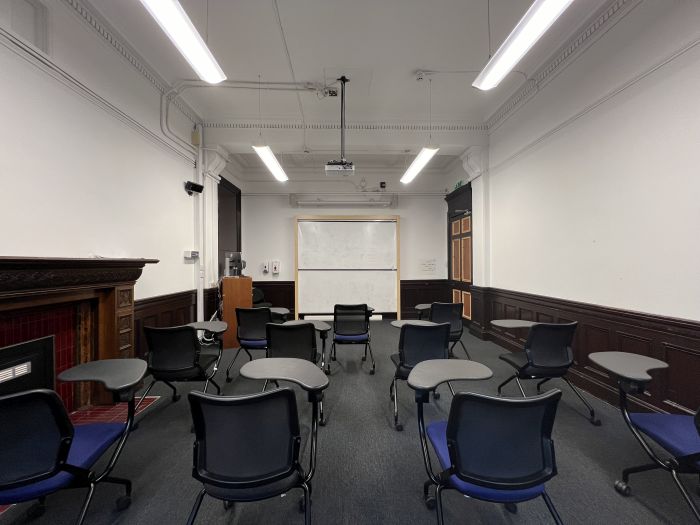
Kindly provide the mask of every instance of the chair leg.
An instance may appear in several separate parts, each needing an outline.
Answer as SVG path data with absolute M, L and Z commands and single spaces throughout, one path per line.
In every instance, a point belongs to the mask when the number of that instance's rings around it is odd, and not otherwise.
M 202 502 L 203 498 L 206 492 L 203 488 L 199 493 L 196 499 L 193 507 L 188 518 L 187 525 L 193 525 L 198 512 Z
M 562 525 L 563 523 L 546 491 L 542 491 L 542 497 L 546 503 L 547 507 L 551 514 L 557 525 Z
M 447 382 L 448 386 L 453 397 L 455 396 L 455 392 L 452 386 L 451 382 Z
M 467 359 L 471 360 L 470 354 L 469 353 L 466 347 L 460 339 L 458 342 L 462 347 L 467 357 Z
M 269 380 L 266 379 L 264 382 L 263 389 L 262 387 L 262 392 L 265 392 L 266 389 L 268 384 Z
M 319 422 L 320 426 L 325 426 L 326 424 L 326 420 L 324 416 L 323 405 L 323 400 L 319 400 Z
M 163 381 L 173 392 L 172 399 L 173 403 L 179 401 L 181 397 L 179 393 L 178 395 L 177 389 L 171 382 L 167 381 Z
M 95 486 L 94 482 L 90 484 L 89 488 L 78 518 L 76 522 L 77 525 L 82 525 L 85 519 L 88 508 L 95 490 Z
M 241 348 L 239 347 L 233 359 L 226 369 L 226 382 L 227 382 L 231 383 L 232 379 L 230 376 L 230 371 L 234 364 L 241 350 Z
M 371 344 L 367 342 L 366 348 L 369 349 L 369 354 L 372 365 L 372 367 L 370 371 L 370 375 L 374 375 L 376 366 L 372 351 Z
M 527 397 L 525 393 L 521 383 L 518 377 L 516 375 L 515 379 L 518 386 L 520 390 L 523 397 Z
M 503 387 L 509 383 L 518 376 L 514 375 L 513 375 L 499 385 L 497 390 L 499 396 L 501 395 L 501 391 Z
M 151 390 L 157 381 L 157 380 L 154 379 L 147 388 L 146 390 L 139 400 L 136 405 L 135 410 L 139 410 L 138 409 L 140 405 Z
M 304 505 L 305 521 L 305 525 L 311 525 L 311 489 L 306 483 L 302 483 L 302 488 L 304 491 Z
M 394 378 L 393 383 L 393 387 L 394 393 L 393 397 L 394 419 L 394 426 L 397 431 L 402 431 L 403 427 L 398 421 L 398 399 L 397 380 L 398 379 Z
M 336 350 L 336 346 L 335 341 L 333 341 L 331 351 L 331 359 L 332 361 L 336 361 L 337 359 Z
M 700 522 L 700 513 L 695 505 L 691 499 L 685 488 L 679 479 L 676 470 L 670 470 L 671 474 L 675 482 L 687 504 L 688 504 L 696 519 Z
M 450 347 L 448 351 L 448 358 L 454 358 L 454 354 L 453 350 L 457 343 L 457 341 L 454 341 Z
M 601 426 L 601 421 L 595 417 L 595 412 L 591 405 L 590 405 L 579 391 L 570 381 L 566 376 L 561 377 L 569 386 L 577 396 L 584 404 L 588 408 L 589 412 L 589 421 L 595 426 Z
M 442 505 L 442 490 L 445 488 L 441 485 L 438 485 L 436 489 L 436 497 L 437 519 L 438 525 L 444 525 L 444 521 Z
M 363 362 L 366 361 L 367 357 L 367 344 L 365 344 L 364 347 L 364 353 L 362 359 Z
M 213 384 L 217 391 L 217 395 L 220 395 L 221 393 L 221 389 L 217 382 L 212 378 L 211 379 L 207 381 L 212 383 L 210 384 Z M 205 393 L 206 391 L 206 384 L 205 386 Z
M 536 387 L 538 395 L 540 393 L 540 389 L 542 385 L 551 380 L 551 378 L 546 378 L 541 381 L 537 383 Z

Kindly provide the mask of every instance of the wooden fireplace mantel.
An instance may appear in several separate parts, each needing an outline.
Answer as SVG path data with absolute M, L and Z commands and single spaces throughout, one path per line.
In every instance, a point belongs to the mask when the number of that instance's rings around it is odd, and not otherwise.
M 101 359 L 134 357 L 134 286 L 145 265 L 160 262 L 156 259 L 100 258 L 49 258 L 0 256 L 0 315 L 26 309 L 36 309 L 59 304 L 75 304 L 77 309 L 78 363 Z M 79 395 L 81 404 L 107 402 L 111 399 L 97 388 L 90 394 L 86 389 Z

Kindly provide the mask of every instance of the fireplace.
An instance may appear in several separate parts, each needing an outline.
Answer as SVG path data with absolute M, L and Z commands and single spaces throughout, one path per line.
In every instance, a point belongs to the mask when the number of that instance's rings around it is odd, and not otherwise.
M 51 383 L 57 374 L 77 364 L 99 359 L 133 357 L 134 326 L 133 313 L 134 301 L 133 288 L 145 264 L 159 261 L 143 259 L 76 259 L 0 257 L 0 371 L 12 368 L 2 365 L 4 352 L 15 345 L 46 337 L 53 339 L 52 364 L 50 369 Z M 75 385 L 59 383 L 48 387 L 55 388 L 70 411 L 86 405 L 111 403 L 112 398 L 101 385 L 80 384 Z M 10 384 L 23 378 L 19 377 L 12 381 L 7 381 L 6 388 Z M 6 374 L 24 371 L 21 367 Z M 37 369 L 32 361 L 31 368 Z

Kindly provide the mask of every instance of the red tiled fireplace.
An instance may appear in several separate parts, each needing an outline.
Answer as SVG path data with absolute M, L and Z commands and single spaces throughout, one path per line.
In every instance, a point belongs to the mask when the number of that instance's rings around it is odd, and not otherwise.
M 0 257 L 0 352 L 7 346 L 47 336 L 54 336 L 54 373 L 56 374 L 77 364 L 97 359 L 133 357 L 133 288 L 145 264 L 158 261 L 143 259 L 64 259 Z M 111 403 L 111 397 L 98 385 L 73 385 L 56 382 L 56 389 L 69 411 L 85 405 Z

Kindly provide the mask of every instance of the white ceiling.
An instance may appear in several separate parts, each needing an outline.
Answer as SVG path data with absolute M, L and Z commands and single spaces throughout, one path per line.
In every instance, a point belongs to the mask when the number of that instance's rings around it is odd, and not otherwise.
M 342 73 L 351 78 L 347 88 L 347 122 L 366 123 L 428 125 L 428 81 L 416 81 L 416 70 L 447 71 L 478 71 L 486 62 L 489 54 L 487 0 L 278 0 L 279 23 L 274 0 L 180 0 L 230 80 L 257 81 L 259 74 L 264 81 L 328 83 Z M 340 99 L 304 92 L 262 91 L 259 117 L 257 90 L 214 88 L 189 88 L 182 96 L 206 123 L 258 122 L 300 124 L 304 115 L 306 123 L 339 123 Z M 89 0 L 147 62 L 169 83 L 195 78 L 193 72 L 138 0 Z M 486 93 L 470 87 L 476 73 L 449 73 L 432 75 L 432 124 L 481 125 L 525 80 L 522 74 L 512 73 L 498 88 Z M 348 133 L 348 155 L 388 155 L 391 159 L 407 150 L 414 153 L 429 140 L 427 130 L 400 131 L 390 126 L 380 131 L 355 130 Z M 601 7 L 605 0 L 577 0 L 520 64 L 517 69 L 530 75 Z M 265 139 L 277 152 L 302 153 L 306 147 L 316 154 L 303 160 L 317 159 L 321 167 L 339 148 L 338 130 L 312 130 L 305 133 L 298 129 L 264 130 Z M 494 52 L 530 5 L 532 0 L 490 0 L 491 47 Z M 234 154 L 248 153 L 259 132 L 253 129 L 219 128 L 205 131 L 205 141 L 221 145 Z M 440 145 L 445 167 L 453 164 L 454 156 L 481 140 L 474 133 L 463 131 L 433 134 L 433 142 Z M 286 54 L 282 30 L 285 35 L 294 78 Z M 239 158 L 241 165 L 248 163 L 245 157 Z

